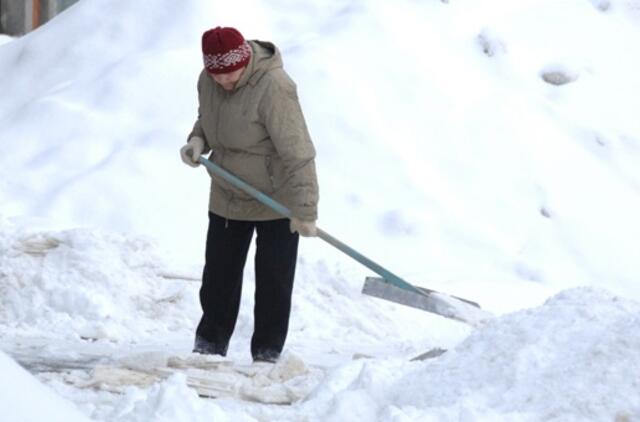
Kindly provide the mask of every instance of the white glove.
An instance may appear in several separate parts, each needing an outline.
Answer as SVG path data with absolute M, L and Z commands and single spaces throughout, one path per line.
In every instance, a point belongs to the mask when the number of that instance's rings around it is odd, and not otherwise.
M 315 221 L 306 221 L 298 219 L 293 217 L 290 222 L 290 229 L 291 233 L 298 232 L 301 236 L 308 237 L 312 237 L 317 236 L 317 229 Z
M 203 152 L 205 146 L 205 142 L 201 137 L 195 136 L 190 138 L 187 144 L 183 146 L 180 150 L 181 157 L 183 162 L 188 165 L 192 167 L 197 167 L 201 164 L 198 161 L 198 159 Z

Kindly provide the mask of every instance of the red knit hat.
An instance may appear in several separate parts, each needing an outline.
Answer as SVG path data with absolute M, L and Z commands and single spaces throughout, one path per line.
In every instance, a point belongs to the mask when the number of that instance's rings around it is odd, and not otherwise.
M 216 27 L 205 32 L 202 37 L 202 46 L 204 65 L 209 73 L 214 74 L 228 73 L 239 69 L 248 64 L 251 56 L 251 48 L 239 31 L 234 28 L 228 27 Z

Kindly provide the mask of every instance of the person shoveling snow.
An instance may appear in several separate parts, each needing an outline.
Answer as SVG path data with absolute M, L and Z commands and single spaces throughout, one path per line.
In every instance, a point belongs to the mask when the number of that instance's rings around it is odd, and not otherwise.
M 209 207 L 209 224 L 205 254 L 206 258 L 200 295 L 203 314 L 196 331 L 194 353 L 225 355 L 238 316 L 244 267 L 253 233 L 257 232 L 255 264 L 256 285 L 254 333 L 251 342 L 251 353 L 255 361 L 276 361 L 282 352 L 288 329 L 299 236 L 314 236 L 316 231 L 318 185 L 315 167 L 315 149 L 310 138 L 296 93 L 296 86 L 284 70 L 279 49 L 269 41 L 246 41 L 236 28 L 217 27 L 204 33 L 202 39 L 204 67 L 198 82 L 199 103 L 198 118 L 185 146 L 181 150 L 182 159 L 187 165 L 198 167 L 200 154 L 210 152 L 210 160 L 243 177 L 248 182 L 287 204 L 296 214 L 290 220 L 279 215 L 243 191 L 217 177 L 212 177 Z

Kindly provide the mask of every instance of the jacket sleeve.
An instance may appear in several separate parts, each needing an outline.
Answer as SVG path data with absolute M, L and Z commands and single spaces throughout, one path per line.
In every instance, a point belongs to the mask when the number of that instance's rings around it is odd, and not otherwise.
M 278 154 L 282 160 L 287 174 L 290 201 L 289 205 L 294 216 L 303 220 L 311 221 L 317 219 L 317 207 L 319 199 L 319 192 L 315 164 L 315 149 L 310 137 L 298 99 L 295 85 L 286 74 L 282 74 L 277 77 L 272 77 L 260 104 L 260 112 L 266 128 Z
M 201 109 L 202 107 L 200 102 L 200 98 L 202 89 L 201 84 L 202 86 L 202 73 L 199 78 L 197 87 L 198 93 L 198 116 L 192 130 L 187 138 L 187 143 L 192 137 L 197 136 L 201 138 L 205 141 L 205 148 L 203 152 L 205 154 L 209 152 L 210 148 L 208 142 L 201 124 L 201 114 L 202 116 Z

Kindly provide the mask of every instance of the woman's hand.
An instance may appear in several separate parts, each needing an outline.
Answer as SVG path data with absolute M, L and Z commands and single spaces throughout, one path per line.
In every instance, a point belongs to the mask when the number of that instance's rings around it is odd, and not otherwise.
M 317 229 L 315 221 L 306 221 L 298 219 L 293 217 L 290 222 L 290 229 L 291 233 L 298 232 L 301 236 L 308 237 L 313 237 L 317 235 Z
M 189 139 L 188 143 L 181 148 L 180 152 L 182 160 L 184 163 L 192 167 L 198 167 L 200 164 L 198 159 L 204 150 L 205 144 L 203 139 L 197 136 L 194 136 Z

